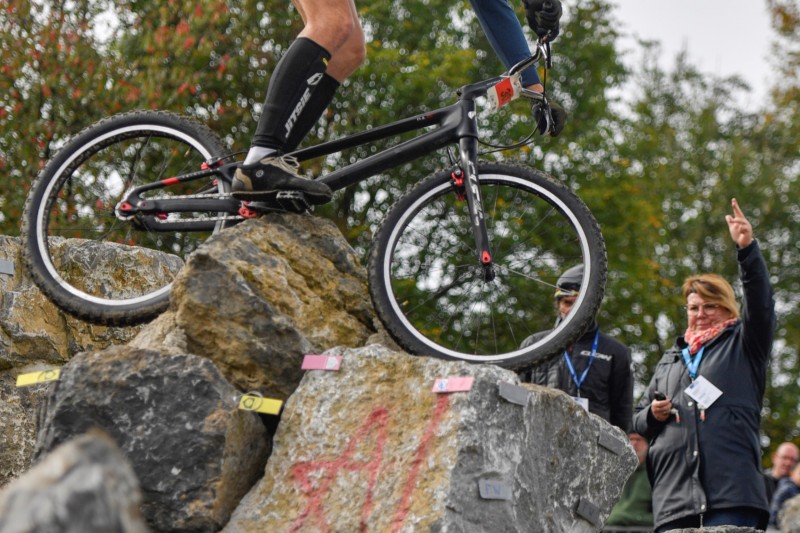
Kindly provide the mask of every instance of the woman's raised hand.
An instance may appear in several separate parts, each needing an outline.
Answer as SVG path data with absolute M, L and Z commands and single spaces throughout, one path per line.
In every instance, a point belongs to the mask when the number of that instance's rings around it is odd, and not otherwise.
M 753 240 L 753 233 L 752 226 L 741 210 L 736 199 L 734 197 L 731 201 L 733 211 L 733 215 L 726 215 L 726 219 L 730 232 L 732 238 L 739 248 L 744 248 L 750 245 Z

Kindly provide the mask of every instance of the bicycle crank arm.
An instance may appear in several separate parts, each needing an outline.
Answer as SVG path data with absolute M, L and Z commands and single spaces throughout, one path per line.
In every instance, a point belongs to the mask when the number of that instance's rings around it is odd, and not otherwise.
M 221 219 L 221 217 L 204 219 L 183 219 L 175 220 L 163 219 L 156 216 L 149 215 L 147 216 L 136 216 L 134 219 L 134 226 L 138 229 L 143 231 L 158 232 L 197 231 L 202 231 L 209 232 L 214 230 Z M 241 217 L 230 217 L 231 219 L 236 218 L 241 219 Z
M 199 198 L 152 199 L 141 200 L 134 204 L 124 201 L 116 207 L 116 212 L 119 217 L 124 219 L 136 215 L 147 215 L 162 216 L 169 213 L 182 212 L 206 212 L 215 214 L 221 212 L 234 214 L 238 212 L 241 202 L 231 197 L 225 198 Z

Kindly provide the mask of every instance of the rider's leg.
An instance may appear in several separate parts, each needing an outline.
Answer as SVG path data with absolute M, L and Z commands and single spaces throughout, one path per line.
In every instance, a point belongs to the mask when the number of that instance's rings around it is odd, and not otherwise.
M 331 55 L 325 48 L 309 38 L 298 37 L 292 44 L 277 64 L 269 83 L 265 101 L 252 143 L 253 146 L 263 148 L 262 150 L 252 150 L 244 164 L 251 164 L 269 153 L 281 151 L 299 116 L 309 99 L 312 92 L 324 73 Z
M 293 152 L 317 122 L 332 100 L 339 86 L 356 68 L 362 64 L 365 58 L 364 35 L 359 23 L 350 34 L 347 41 L 340 48 L 328 64 L 326 72 L 312 93 L 311 97 L 299 117 L 283 148 L 284 153 Z M 351 3 L 352 14 L 354 19 L 358 21 L 355 6 Z M 304 21 L 308 20 L 307 16 L 303 13 L 302 8 L 297 6 Z
M 306 26 L 281 59 L 270 80 L 264 106 L 249 153 L 243 164 L 237 171 L 232 185 L 233 195 L 238 198 L 258 200 L 280 190 L 302 190 L 312 203 L 324 203 L 331 198 L 331 190 L 324 183 L 302 179 L 297 173 L 294 165 L 280 157 L 286 149 L 288 140 L 316 89 L 328 69 L 331 77 L 339 76 L 342 80 L 359 66 L 364 58 L 364 38 L 353 0 L 294 0 L 304 20 Z M 307 121 L 313 125 L 325 108 L 326 104 L 315 107 L 317 115 Z M 321 96 L 329 101 L 330 97 Z
M 355 5 L 353 0 L 293 0 L 305 23 L 305 27 L 298 36 L 315 39 L 324 46 L 332 46 L 334 55 L 328 65 L 327 73 L 341 83 L 363 63 L 366 57 L 365 39 Z M 330 36 L 330 27 L 331 21 L 327 19 L 327 15 L 322 14 L 323 9 L 330 9 L 333 4 L 337 4 L 337 10 L 340 23 L 348 28 L 346 35 Z
M 507 0 L 469 0 L 489 41 L 495 52 L 507 68 L 530 56 L 531 54 L 522 26 L 513 9 Z M 561 106 L 549 101 L 551 122 L 549 122 L 541 104 L 535 103 L 532 109 L 537 128 L 541 134 L 556 136 L 560 133 L 566 120 L 566 112 Z M 521 78 L 521 84 L 528 89 L 540 93 L 545 91 L 534 65 L 523 71 Z
M 492 48 L 507 68 L 530 56 L 531 52 L 520 22 L 511 6 L 507 0 L 470 0 L 472 6 Z M 543 92 L 543 87 L 534 65 L 522 72 L 521 84 L 525 87 L 536 92 Z
M 336 79 L 325 73 L 322 78 L 313 91 L 309 100 L 301 113 L 297 118 L 297 122 L 288 137 L 283 147 L 283 153 L 290 153 L 296 150 L 299 145 L 318 121 L 331 102 L 340 84 Z

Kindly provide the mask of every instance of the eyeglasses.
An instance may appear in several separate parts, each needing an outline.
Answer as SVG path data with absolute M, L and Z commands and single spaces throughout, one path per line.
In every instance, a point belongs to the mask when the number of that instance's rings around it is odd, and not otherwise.
M 722 307 L 718 304 L 709 303 L 697 305 L 695 304 L 684 306 L 689 315 L 695 315 L 699 314 L 701 310 L 706 314 L 712 314 L 718 311 Z

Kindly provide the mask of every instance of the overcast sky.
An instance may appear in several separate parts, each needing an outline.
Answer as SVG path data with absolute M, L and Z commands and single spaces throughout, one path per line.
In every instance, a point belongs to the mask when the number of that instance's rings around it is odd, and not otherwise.
M 751 86 L 753 93 L 752 98 L 765 98 L 769 88 L 772 69 L 769 57 L 770 47 L 775 35 L 771 28 L 765 0 L 611 0 L 617 4 L 616 17 L 624 23 L 621 33 L 661 42 L 663 54 L 661 60 L 662 67 L 670 69 L 673 64 L 676 54 L 685 49 L 688 53 L 690 62 L 703 72 L 721 76 L 740 74 Z M 625 41 L 627 47 L 634 46 Z

